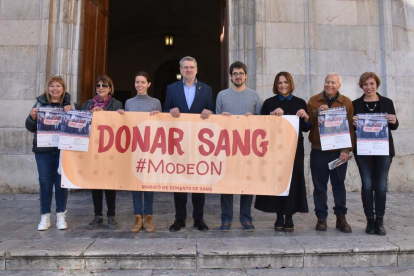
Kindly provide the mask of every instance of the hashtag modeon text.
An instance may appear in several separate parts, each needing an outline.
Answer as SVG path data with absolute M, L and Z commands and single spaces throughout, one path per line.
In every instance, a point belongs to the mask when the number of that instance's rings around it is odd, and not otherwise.
M 149 158 L 148 163 L 146 158 L 140 158 L 137 162 L 137 168 L 136 166 L 137 173 L 145 173 L 174 174 L 181 175 L 179 174 L 195 175 L 222 175 L 222 161 L 216 162 L 209 161 L 211 162 L 202 161 L 195 163 L 182 164 L 169 162 L 169 163 L 164 162 L 164 160 L 158 161 L 153 161 Z

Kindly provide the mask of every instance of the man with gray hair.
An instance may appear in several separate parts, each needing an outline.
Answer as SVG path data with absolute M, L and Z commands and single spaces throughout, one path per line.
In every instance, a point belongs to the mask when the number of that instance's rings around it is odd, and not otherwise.
M 327 202 L 327 186 L 329 178 L 331 182 L 334 200 L 334 212 L 337 217 L 336 226 L 341 232 L 350 233 L 352 230 L 345 217 L 347 212 L 346 203 L 346 199 L 345 180 L 347 168 L 347 162 L 333 170 L 329 170 L 328 163 L 338 158 L 345 161 L 349 159 L 349 154 L 353 147 L 340 149 L 336 150 L 322 151 L 318 121 L 318 111 L 323 111 L 335 107 L 345 106 L 349 125 L 347 129 L 352 129 L 352 119 L 354 111 L 352 103 L 350 99 L 339 92 L 341 85 L 341 78 L 339 74 L 335 73 L 330 73 L 325 77 L 324 91 L 311 97 L 307 105 L 311 123 L 309 138 L 311 145 L 310 165 L 314 190 L 313 194 L 315 206 L 315 213 L 318 220 L 316 226 L 316 230 L 325 231 L 327 228 L 328 207 Z M 355 133 L 350 131 L 352 145 L 355 145 Z
M 214 112 L 214 106 L 211 87 L 197 80 L 196 76 L 197 72 L 197 61 L 192 57 L 186 56 L 179 61 L 180 71 L 183 77 L 183 81 L 178 81 L 172 84 L 167 87 L 166 96 L 163 111 L 168 112 L 175 118 L 180 117 L 180 113 L 199 113 L 202 119 L 206 119 Z M 174 222 L 169 229 L 172 232 L 179 231 L 181 228 L 187 226 L 185 222 L 187 214 L 186 210 L 187 198 L 187 193 L 174 193 L 174 200 L 176 213 Z M 194 227 L 201 231 L 209 229 L 203 218 L 203 211 L 205 200 L 205 193 L 192 193 Z

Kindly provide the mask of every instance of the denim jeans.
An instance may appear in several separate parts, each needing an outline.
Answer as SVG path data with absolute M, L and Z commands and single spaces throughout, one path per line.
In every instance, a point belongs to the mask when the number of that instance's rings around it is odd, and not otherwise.
M 135 191 L 133 192 L 132 192 L 134 211 L 134 215 L 152 215 L 153 213 L 153 208 L 154 192 L 147 192 Z M 144 205 L 143 202 L 143 197 L 144 199 Z
M 59 166 L 59 159 L 60 151 L 56 151 L 58 152 L 35 153 L 35 157 L 38 169 L 40 189 L 39 188 L 40 205 L 41 213 L 44 214 L 51 213 L 51 206 L 53 194 L 53 187 L 55 190 L 56 213 L 63 212 L 66 210 L 67 194 L 67 189 L 61 187 L 61 175 L 56 172 Z
M 378 217 L 383 217 L 385 213 L 386 200 L 387 184 L 389 170 L 392 160 L 392 156 L 366 156 L 356 155 L 355 157 L 360 174 L 362 183 L 361 194 L 364 211 L 367 218 L 373 218 L 375 214 Z M 375 207 L 375 213 L 374 210 L 374 205 Z
M 221 194 L 221 206 L 222 212 L 221 217 L 222 223 L 230 223 L 231 225 L 233 218 L 233 195 L 231 194 Z M 253 197 L 253 195 L 241 195 L 240 206 L 240 222 L 243 223 L 248 222 L 252 222 L 253 220 L 251 214 L 251 208 Z
M 327 194 L 327 187 L 328 181 L 330 178 L 335 205 L 333 209 L 335 214 L 343 213 L 347 214 L 346 202 L 345 177 L 346 179 L 347 162 L 332 170 L 329 170 L 328 163 L 340 157 L 340 151 L 323 151 L 312 148 L 310 158 L 310 164 L 312 179 L 314 187 L 313 195 L 315 207 L 315 213 L 318 219 L 326 219 L 328 215 Z

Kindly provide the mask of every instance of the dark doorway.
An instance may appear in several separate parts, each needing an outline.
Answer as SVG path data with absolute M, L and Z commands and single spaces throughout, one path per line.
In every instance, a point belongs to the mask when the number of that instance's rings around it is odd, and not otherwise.
M 198 61 L 198 80 L 211 86 L 215 96 L 222 89 L 228 86 L 227 72 L 228 61 L 227 32 L 226 20 L 227 16 L 226 4 L 227 0 L 212 1 L 206 0 L 153 0 L 149 1 L 139 0 L 134 1 L 124 0 L 111 0 L 109 8 L 108 66 L 107 73 L 114 80 L 115 92 L 115 97 L 123 100 L 136 94 L 134 86 L 134 76 L 136 72 L 141 70 L 149 72 L 153 81 L 149 94 L 159 99 L 163 104 L 166 86 L 176 81 L 179 70 L 178 61 L 185 56 L 192 56 Z M 166 34 L 173 35 L 173 47 L 165 47 L 165 38 Z

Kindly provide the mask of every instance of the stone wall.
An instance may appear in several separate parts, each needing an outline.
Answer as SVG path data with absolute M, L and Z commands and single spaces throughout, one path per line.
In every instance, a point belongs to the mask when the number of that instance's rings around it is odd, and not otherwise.
M 360 74 L 366 71 L 375 71 L 381 76 L 383 83 L 380 88 L 380 93 L 394 100 L 401 127 L 393 133 L 397 154 L 390 171 L 390 190 L 414 191 L 413 155 L 414 147 L 409 141 L 414 134 L 413 110 L 414 94 L 411 90 L 414 85 L 414 0 L 229 0 L 229 55 L 230 63 L 236 60 L 244 61 L 248 67 L 248 86 L 257 90 L 263 100 L 271 96 L 274 77 L 280 70 L 289 71 L 294 77 L 297 89 L 294 94 L 306 100 L 323 89 L 323 81 L 326 74 L 332 70 L 343 76 L 342 92 L 353 100 L 363 94 L 357 83 Z M 25 130 L 24 121 L 37 96 L 43 92 L 45 81 L 50 74 L 62 74 L 68 82 L 68 90 L 76 100 L 80 90 L 81 36 L 83 0 L 0 0 L 0 118 L 0 161 L 2 165 L 0 171 L 0 193 L 34 192 L 38 190 L 36 165 L 31 150 L 32 135 Z M 347 189 L 354 192 L 360 189 L 360 181 L 355 162 L 351 160 L 348 172 Z M 312 186 L 309 170 L 307 180 L 310 192 Z M 309 143 L 305 144 L 309 154 Z M 309 162 L 308 154 L 305 161 Z
M 33 135 L 24 128 L 24 122 L 35 101 L 35 97 L 43 93 L 47 78 L 52 74 L 63 75 L 67 82 L 69 91 L 76 99 L 80 86 L 79 78 L 81 53 L 79 45 L 81 45 L 80 40 L 82 1 L 58 0 L 0 0 L 0 117 L 4 119 L 0 120 L 0 161 L 2 165 L 0 171 L 0 193 L 38 192 L 37 169 L 31 149 Z

